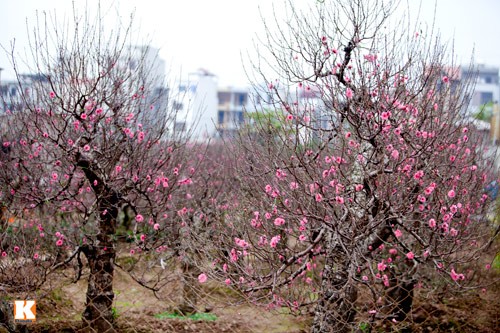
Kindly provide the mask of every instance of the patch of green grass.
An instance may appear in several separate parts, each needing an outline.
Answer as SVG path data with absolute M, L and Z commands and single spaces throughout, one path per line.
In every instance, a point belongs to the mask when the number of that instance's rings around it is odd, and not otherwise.
M 112 315 L 113 319 L 117 319 L 119 317 L 118 310 L 114 307 L 112 307 Z
M 359 323 L 359 330 L 364 333 L 366 333 L 370 331 L 370 324 L 366 322 L 363 322 Z
M 159 319 L 178 319 L 185 320 L 204 321 L 213 321 L 217 320 L 217 316 L 215 314 L 207 313 L 196 313 L 186 316 L 174 313 L 164 312 L 165 313 L 160 313 L 153 316 Z
M 497 254 L 494 259 L 492 266 L 494 269 L 499 270 L 500 270 L 500 254 Z
M 62 301 L 64 293 L 63 293 L 61 289 L 57 288 L 59 289 L 54 289 L 51 294 L 53 300 L 58 301 Z

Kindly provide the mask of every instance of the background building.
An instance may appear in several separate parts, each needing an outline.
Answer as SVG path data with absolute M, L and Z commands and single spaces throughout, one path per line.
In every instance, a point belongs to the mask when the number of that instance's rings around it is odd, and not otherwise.
M 177 112 L 177 118 L 174 127 L 174 132 L 182 132 L 191 134 L 193 140 L 202 140 L 233 136 L 236 131 L 245 121 L 245 115 L 249 106 L 249 94 L 247 89 L 230 87 L 226 88 L 219 88 L 217 77 L 212 73 L 204 69 L 200 69 L 188 75 L 188 80 L 180 84 L 177 90 L 174 94 L 174 100 L 173 104 L 174 108 Z
M 498 67 L 483 65 L 485 64 L 480 64 L 476 67 L 472 68 L 464 66 L 461 67 L 461 78 L 464 79 L 475 76 L 475 84 L 474 89 L 470 97 L 470 103 L 468 107 L 468 114 L 477 114 L 485 106 L 489 104 L 497 103 L 500 99 L 499 71 Z M 491 110 L 485 110 L 486 112 L 491 114 Z
M 249 105 L 249 97 L 247 89 L 239 89 L 230 87 L 223 89 L 219 89 L 217 94 L 218 98 L 217 119 L 217 125 L 218 135 L 222 137 L 226 137 L 234 135 L 236 131 L 245 121 L 245 113 Z
M 188 75 L 188 79 L 180 84 L 172 92 L 173 101 L 172 106 L 176 112 L 176 118 L 174 126 L 174 133 L 189 133 L 194 140 L 202 140 L 213 137 L 217 131 L 215 126 L 217 105 L 217 79 L 215 75 L 204 69 L 201 69 Z

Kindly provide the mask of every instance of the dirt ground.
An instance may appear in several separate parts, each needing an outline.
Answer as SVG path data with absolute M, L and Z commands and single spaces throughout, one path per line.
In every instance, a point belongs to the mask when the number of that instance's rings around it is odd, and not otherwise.
M 175 319 L 159 319 L 154 316 L 170 310 L 173 302 L 158 301 L 151 291 L 144 288 L 131 279 L 125 272 L 116 269 L 115 288 L 115 309 L 117 316 L 117 331 L 145 333 L 160 332 L 205 333 L 231 332 L 238 333 L 307 333 L 311 320 L 310 316 L 297 317 L 282 313 L 275 313 L 244 303 L 228 305 L 227 299 L 214 287 L 206 286 L 206 295 L 199 300 L 200 307 L 217 316 L 216 321 L 199 321 Z M 487 291 L 478 290 L 460 294 L 447 293 L 442 295 L 429 293 L 429 290 L 422 290 L 418 293 L 410 322 L 410 326 L 413 332 L 482 332 L 489 333 L 500 332 L 500 282 L 489 286 Z M 28 332 L 86 332 L 81 325 L 81 313 L 84 307 L 86 286 L 85 279 L 75 283 L 67 283 L 52 290 L 50 295 L 37 302 L 37 322 L 28 326 Z M 401 326 L 385 322 L 376 322 L 375 332 L 392 332 L 401 331 Z M 500 273 L 492 273 L 491 279 L 500 279 Z M 418 294 L 426 295 L 425 302 Z M 361 329 L 357 332 L 368 332 Z
M 226 301 L 217 303 L 219 295 L 208 288 L 207 295 L 199 300 L 200 309 L 209 309 L 210 313 L 217 316 L 217 321 L 201 321 L 174 319 L 158 319 L 154 315 L 168 311 L 172 308 L 172 302 L 158 301 L 152 292 L 144 288 L 131 279 L 126 273 L 120 270 L 116 270 L 114 289 L 115 289 L 115 307 L 117 315 L 117 332 L 126 332 L 150 333 L 155 332 L 208 333 L 228 332 L 241 333 L 300 333 L 305 332 L 308 325 L 307 319 L 284 314 L 272 313 L 245 303 L 228 305 Z M 86 286 L 86 280 L 81 280 L 76 283 L 69 283 L 54 290 L 50 296 L 37 302 L 37 322 L 28 326 L 29 332 L 87 332 L 82 327 L 80 318 L 84 307 Z

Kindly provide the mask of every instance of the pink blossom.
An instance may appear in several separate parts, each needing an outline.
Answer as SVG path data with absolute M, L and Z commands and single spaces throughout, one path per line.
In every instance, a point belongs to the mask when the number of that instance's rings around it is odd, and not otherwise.
M 229 278 L 225 280 L 225 284 L 228 285 L 232 284 L 231 283 L 231 281 Z
M 456 194 L 454 190 L 453 189 L 448 192 L 448 197 L 450 198 L 454 198 Z
M 445 83 L 449 83 L 449 78 L 447 76 L 443 76 L 442 81 Z
M 231 251 L 230 258 L 231 262 L 235 262 L 238 261 L 238 251 L 237 253 L 236 249 L 232 248 Z
M 244 249 L 248 247 L 249 245 L 245 240 L 241 239 L 240 239 L 236 237 L 234 240 L 235 240 L 236 245 Z
M 203 273 L 199 275 L 198 278 L 199 283 L 205 283 L 207 280 L 207 275 Z
M 20 251 L 20 247 L 18 246 L 14 246 L 13 251 L 16 253 Z
M 276 226 L 280 226 L 284 225 L 285 221 L 283 218 L 279 217 L 274 220 L 274 223 Z
M 454 269 L 451 269 L 450 275 L 454 282 L 455 281 L 460 280 L 464 280 L 465 278 L 464 274 L 457 274 Z
M 146 235 L 142 234 L 140 235 L 140 239 L 143 243 L 145 241 L 146 237 Z
M 382 277 L 384 286 L 389 287 L 389 280 L 387 275 L 385 273 Z
M 160 226 L 157 222 L 156 225 L 155 223 L 153 227 L 154 229 L 155 230 L 159 230 L 160 228 Z
M 377 264 L 377 269 L 380 271 L 384 271 L 387 267 L 387 265 L 383 262 L 381 262 Z
M 344 204 L 344 198 L 340 196 L 336 196 L 335 199 L 336 202 L 340 204 Z
M 369 62 L 374 63 L 376 61 L 377 57 L 377 55 L 371 54 L 366 54 L 368 55 L 364 55 L 364 59 Z
M 415 256 L 413 252 L 411 251 L 407 253 L 406 256 L 409 260 L 413 260 Z
M 368 281 L 369 280 L 368 276 L 364 275 L 363 277 L 362 275 L 362 280 L 364 281 Z
M 291 190 L 294 190 L 298 188 L 298 184 L 295 182 L 291 182 L 289 186 Z
M 273 248 L 275 248 L 276 247 L 278 242 L 279 242 L 281 238 L 280 235 L 278 235 L 273 237 L 272 237 L 270 242 L 270 246 Z
M 122 167 L 119 165 L 118 164 L 115 168 L 116 173 L 120 173 L 122 171 Z
M 55 172 L 52 173 L 52 178 L 53 180 L 57 180 L 58 178 L 58 174 Z
M 302 233 L 299 237 L 299 240 L 303 242 L 304 241 L 308 238 L 303 234 Z
M 56 246 L 62 246 L 63 244 L 63 239 L 60 239 L 56 241 Z
M 433 190 L 434 192 L 435 187 L 431 186 L 428 186 L 424 191 L 426 195 L 428 195 L 432 194 Z
M 316 203 L 317 202 L 321 202 L 323 199 L 322 195 L 319 193 L 318 192 L 315 196 Z
M 402 237 L 402 231 L 398 229 L 394 231 L 394 233 L 397 239 L 398 238 Z
M 89 145 L 85 145 L 83 148 L 84 151 L 87 152 L 91 150 L 89 149 L 91 149 Z
M 416 172 L 413 177 L 415 178 L 413 179 L 419 180 L 424 176 L 424 172 L 421 170 L 420 170 Z
M 392 159 L 397 160 L 399 158 L 399 154 L 398 150 L 393 150 L 391 153 L 391 155 Z
M 353 97 L 353 93 L 351 89 L 349 88 L 347 88 L 346 91 L 346 96 L 349 100 L 350 99 Z
M 287 176 L 286 172 L 280 169 L 277 169 L 276 172 L 276 177 L 279 179 L 283 179 Z
M 397 249 L 393 248 L 391 248 L 390 250 L 389 248 L 389 253 L 393 255 L 397 254 Z
M 268 193 L 272 191 L 272 186 L 268 184 L 265 186 L 265 192 Z
M 145 136 L 145 133 L 141 131 L 139 131 L 138 134 L 137 139 L 140 144 L 143 140 Z
M 430 228 L 435 228 L 436 226 L 436 220 L 432 218 L 428 221 L 428 224 Z
M 137 216 L 136 214 L 135 220 L 139 223 L 143 222 L 144 221 L 144 217 L 142 215 L 138 214 Z
M 49 97 L 52 99 L 56 97 L 56 96 L 55 92 L 51 91 L 49 94 Z
M 355 191 L 358 192 L 362 190 L 364 186 L 362 184 L 358 184 L 356 185 L 355 186 Z
M 187 178 L 179 180 L 179 185 L 189 185 L 193 183 L 192 179 L 190 178 Z
M 37 253 L 35 253 L 33 257 L 34 261 L 35 260 L 39 258 L 39 254 Z

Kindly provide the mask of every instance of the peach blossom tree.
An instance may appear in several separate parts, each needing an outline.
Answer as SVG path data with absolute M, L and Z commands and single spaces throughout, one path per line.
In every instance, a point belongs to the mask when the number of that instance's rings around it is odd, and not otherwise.
M 163 81 L 162 73 L 156 73 L 149 48 L 130 46 L 135 40 L 131 26 L 113 30 L 106 26 L 106 16 L 99 11 L 96 19 L 88 10 L 82 15 L 75 10 L 72 27 L 60 27 L 52 16 L 40 15 L 31 40 L 32 58 L 26 61 L 34 75 L 22 75 L 18 70 L 16 53 L 12 50 L 12 60 L 18 77 L 19 95 L 13 109 L 4 111 L 2 117 L 1 196 L 4 220 L 2 224 L 2 254 L 10 264 L 21 264 L 43 273 L 38 284 L 27 286 L 24 291 L 30 296 L 46 279 L 46 275 L 72 262 L 76 268 L 76 279 L 88 273 L 85 311 L 82 316 L 85 324 L 100 332 L 114 332 L 112 304 L 114 299 L 113 278 L 119 246 L 119 214 L 126 207 L 133 221 L 126 253 L 153 253 L 146 259 L 154 260 L 180 237 L 182 213 L 196 167 L 198 147 L 187 145 L 188 134 L 174 131 L 176 112 Z M 159 261 L 147 264 L 152 267 L 159 266 Z
M 467 287 L 472 273 L 465 266 L 479 259 L 482 251 L 496 234 L 486 215 L 490 200 L 484 189 L 494 175 L 482 134 L 463 114 L 469 88 L 468 78 L 459 77 L 458 70 L 434 35 L 395 22 L 391 15 L 395 8 L 382 1 L 326 1 L 316 4 L 308 12 L 300 12 L 290 0 L 287 7 L 288 21 L 276 21 L 277 30 L 268 27 L 260 55 L 267 60 L 254 63 L 271 65 L 257 68 L 266 85 L 257 89 L 256 107 L 266 111 L 273 107 L 280 122 L 256 122 L 242 131 L 232 154 L 238 157 L 239 203 L 226 211 L 217 235 L 213 237 L 214 249 L 205 251 L 212 256 L 214 269 L 206 272 L 209 276 L 248 293 L 251 300 L 273 308 L 288 307 L 299 312 L 302 306 L 315 305 L 312 332 L 351 332 L 359 317 L 374 321 L 381 318 L 397 323 L 406 321 L 412 307 L 415 289 L 428 279 L 444 279 L 457 288 Z M 386 31 L 395 24 L 409 28 L 391 33 Z

